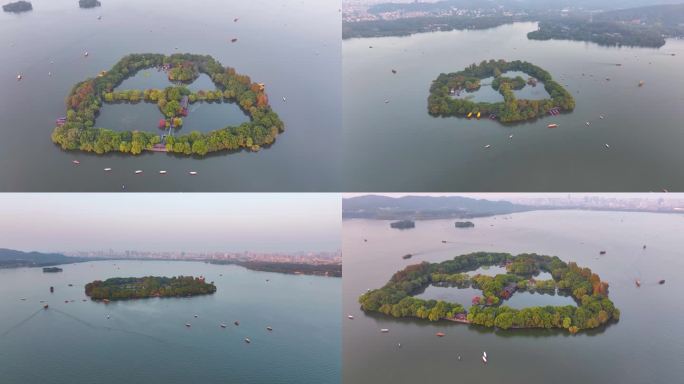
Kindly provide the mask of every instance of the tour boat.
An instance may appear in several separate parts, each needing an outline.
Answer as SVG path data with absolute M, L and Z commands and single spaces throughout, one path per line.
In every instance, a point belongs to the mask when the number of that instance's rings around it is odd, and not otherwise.
M 380 330 L 382 333 L 388 333 L 389 331 L 389 329 L 384 328 Z
M 101 20 L 102 18 L 102 16 L 98 16 L 97 19 L 97 20 Z
M 48 309 L 49 305 L 48 307 L 48 304 L 46 304 L 42 307 L 45 309 Z
M 394 69 L 391 70 L 393 74 L 396 74 L 398 72 Z
M 348 315 L 347 318 L 351 320 L 355 319 L 354 318 L 354 316 L 352 315 Z
M 483 352 L 483 357 L 486 358 L 487 358 L 487 353 L 485 352 L 487 351 Z
M 604 119 L 604 116 L 602 115 L 599 116 L 600 119 Z
M 106 318 L 109 319 L 110 319 L 110 315 L 107 315 Z
M 401 348 L 401 343 L 397 343 L 397 347 L 400 348 Z
M 52 76 L 52 73 L 50 72 L 48 72 L 48 76 Z
M 554 123 L 553 124 L 549 124 L 548 123 L 547 128 L 557 128 L 558 126 L 559 125 Z
M 640 287 L 641 284 L 639 279 L 636 279 L 635 282 L 636 286 L 639 287 Z
M 661 285 L 663 285 L 665 282 L 665 280 L 660 280 L 659 283 Z
M 448 242 L 445 240 L 441 240 L 443 241 L 441 242 L 446 244 Z
M 104 168 L 105 173 L 106 172 L 109 172 L 113 169 L 111 168 L 107 167 L 109 168 Z
M 458 358 L 459 362 L 461 360 L 461 356 L 459 354 Z
M 600 250 L 600 255 L 605 255 L 606 253 L 606 251 L 602 250 L 601 252 Z
M 509 139 L 512 139 L 513 138 L 513 134 L 511 134 L 510 136 L 509 134 Z
M 198 318 L 198 315 L 195 314 L 194 317 L 197 318 Z
M 85 57 L 88 57 L 89 55 L 88 51 L 85 51 L 84 54 Z
M 610 145 L 609 144 L 605 144 L 603 145 L 607 148 L 605 149 L 610 149 Z
M 472 112 L 469 112 L 467 116 L 467 118 L 471 118 L 473 114 Z
M 267 326 L 266 328 L 268 331 L 272 331 L 273 329 L 271 326 Z
M 246 338 L 244 339 L 245 343 L 249 343 L 247 344 L 251 343 L 251 340 L 249 338 Z
M 436 335 L 436 336 L 440 337 L 444 337 L 445 335 L 445 334 L 441 332 L 437 332 Z
M 384 102 L 385 104 L 389 103 L 389 101 L 387 98 Z
M 231 39 L 232 44 L 233 43 L 237 42 L 238 39 L 236 38 L 232 38 L 234 39 Z
M 284 95 L 282 98 L 283 102 L 286 102 L 286 98 Z
M 23 79 L 21 78 L 23 78 L 21 74 L 19 74 L 17 76 L 17 80 L 19 81 Z
M 236 320 L 234 323 L 236 326 L 239 326 L 239 321 Z
M 135 174 L 141 174 L 144 172 L 141 170 L 137 170 L 136 169 Z
M 185 326 L 187 327 L 191 327 L 191 324 L 190 323 L 186 323 Z
M 22 298 L 19 300 L 23 301 L 26 301 L 26 298 Z
M 488 144 L 483 147 L 486 149 L 488 149 L 492 147 L 490 146 L 492 145 Z
M 161 170 L 160 169 L 159 174 L 163 175 L 167 173 L 167 171 L 165 170 Z
M 487 358 L 484 354 L 482 357 L 483 364 L 484 362 L 486 365 L 487 361 Z
M 477 119 L 480 119 L 481 115 L 481 114 L 479 111 L 476 116 Z
M 590 126 L 590 122 L 588 122 L 584 123 L 588 126 Z
M 73 160 L 72 163 L 76 165 L 79 165 L 80 163 L 80 161 L 78 160 Z
M 195 176 L 193 175 L 197 175 L 199 173 L 195 171 L 190 171 L 189 174 Z
M 239 19 L 240 18 L 234 18 L 234 22 L 237 22 Z
M 646 249 L 648 247 L 645 245 L 643 245 L 643 249 Z
M 640 81 L 639 82 L 639 87 L 643 87 L 644 83 L 644 81 L 642 80 Z

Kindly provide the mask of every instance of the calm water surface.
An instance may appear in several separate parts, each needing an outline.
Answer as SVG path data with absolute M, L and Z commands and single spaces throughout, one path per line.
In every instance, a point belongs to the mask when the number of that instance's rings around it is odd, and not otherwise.
M 525 33 L 536 29 L 535 23 L 519 23 L 487 30 L 426 33 L 412 36 L 345 40 L 343 44 L 343 122 L 346 148 L 344 178 L 346 191 L 477 191 L 583 191 L 637 191 L 684 190 L 682 173 L 684 134 L 684 79 L 680 70 L 684 65 L 684 40 L 670 40 L 660 49 L 628 48 L 608 48 L 589 43 L 564 41 L 529 41 Z M 471 64 L 491 59 L 526 60 L 544 68 L 574 95 L 577 107 L 573 113 L 507 127 L 488 119 L 434 118 L 427 115 L 427 100 L 430 84 L 439 74 L 459 71 Z M 543 97 L 543 87 L 525 87 L 518 95 L 531 98 Z M 500 95 L 489 87 L 480 91 L 485 99 L 500 100 Z M 558 123 L 559 129 L 547 129 L 549 123 Z M 637 87 L 640 80 L 645 82 L 644 87 Z
M 452 220 L 418 221 L 413 231 L 392 231 L 386 221 L 349 220 L 344 222 L 343 244 L 345 277 L 343 283 L 344 313 L 355 315 L 355 320 L 343 320 L 343 378 L 346 383 L 390 383 L 394 384 L 424 382 L 427 373 L 433 382 L 512 383 L 548 383 L 569 384 L 581 382 L 664 383 L 678 382 L 684 373 L 684 334 L 680 328 L 684 311 L 671 294 L 684 288 L 681 276 L 684 266 L 683 215 L 573 211 L 540 211 L 472 220 L 477 226 L 467 231 L 454 230 Z M 358 296 L 368 289 L 380 287 L 399 269 L 421 261 L 438 262 L 473 251 L 533 252 L 557 256 L 590 268 L 610 284 L 610 297 L 623 313 L 620 322 L 607 327 L 573 336 L 564 332 L 528 330 L 501 332 L 447 322 L 429 322 L 365 314 L 359 309 Z M 517 307 L 544 304 L 573 304 L 569 297 L 516 293 L 506 304 Z M 460 290 L 450 288 L 429 287 L 423 295 L 448 299 Z M 489 364 L 484 366 L 479 358 L 485 350 L 489 357 Z M 464 291 L 463 299 L 471 300 L 473 292 Z M 411 260 L 403 260 L 401 256 L 407 253 L 415 254 Z M 635 278 L 641 279 L 642 288 L 635 288 Z M 445 332 L 444 338 L 435 337 L 435 332 Z M 666 285 L 657 285 L 660 279 L 666 279 Z M 388 328 L 391 332 L 382 334 L 380 328 Z M 606 255 L 600 256 L 599 250 L 607 250 Z
M 119 191 L 124 184 L 129 191 L 339 191 L 339 170 L 341 159 L 341 27 L 338 1 L 326 0 L 289 1 L 285 0 L 201 0 L 177 6 L 161 0 L 138 1 L 130 0 L 103 1 L 103 7 L 91 10 L 79 9 L 76 0 L 33 0 L 33 12 L 17 15 L 0 12 L 0 181 L 0 191 Z M 140 52 L 171 53 L 182 52 L 212 55 L 223 64 L 264 83 L 273 108 L 285 123 L 286 129 L 273 146 L 258 153 L 223 153 L 199 159 L 162 154 L 147 154 L 137 157 L 114 155 L 101 156 L 64 152 L 52 144 L 50 136 L 56 118 L 65 114 L 64 99 L 74 84 L 109 68 L 125 55 Z M 155 130 L 160 114 L 153 105 L 119 106 L 105 105 L 96 125 Z M 189 116 L 181 133 L 197 130 L 205 131 L 244 121 L 245 117 L 233 104 L 202 105 Z M 153 87 L 168 84 L 161 73 L 149 69 L 124 82 L 120 89 Z M 194 90 L 215 88 L 207 76 L 202 76 L 189 88 Z M 144 169 L 146 177 L 134 177 L 133 170 Z M 188 170 L 199 171 L 198 177 L 188 177 Z M 156 170 L 169 170 L 164 177 L 157 176 Z M 79 167 L 71 166 L 74 159 L 82 161 Z M 25 77 L 21 82 L 15 79 L 19 72 Z M 110 174 L 102 171 L 107 167 L 114 168 Z
M 145 382 L 183 383 L 194 382 L 219 383 L 340 383 L 341 358 L 340 309 L 341 279 L 256 272 L 233 266 L 218 266 L 193 262 L 121 261 L 104 261 L 62 266 L 64 273 L 44 274 L 39 268 L 0 270 L 0 382 L 10 384 L 55 383 L 59 384 Z M 93 280 L 119 276 L 176 275 L 203 275 L 218 286 L 215 295 L 187 298 L 147 299 L 106 304 L 84 301 L 84 285 Z M 47 300 L 51 308 L 43 310 L 40 300 Z M 219 328 L 222 321 L 229 325 L 226 329 Z M 245 344 L 244 337 L 249 337 L 253 343 Z M 49 286 L 55 286 L 54 294 L 49 293 Z M 235 320 L 241 321 L 239 327 L 232 325 Z M 273 327 L 272 333 L 266 330 L 267 325 Z

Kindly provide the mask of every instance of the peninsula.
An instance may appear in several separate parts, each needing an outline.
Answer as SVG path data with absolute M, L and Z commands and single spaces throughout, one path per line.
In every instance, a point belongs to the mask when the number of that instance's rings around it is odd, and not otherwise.
M 505 330 L 519 328 L 557 328 L 564 329 L 573 334 L 586 329 L 597 328 L 611 321 L 619 320 L 620 312 L 608 297 L 608 283 L 604 282 L 588 268 L 583 268 L 572 262 L 567 263 L 554 256 L 531 254 L 512 255 L 507 253 L 495 253 L 479 252 L 459 256 L 445 262 L 415 264 L 395 273 L 384 287 L 369 291 L 359 298 L 362 310 L 369 312 L 378 312 L 395 317 L 412 317 L 431 321 L 446 320 Z M 502 304 L 517 291 L 532 291 L 552 294 L 556 292 L 571 296 L 578 305 L 529 307 L 522 309 L 514 309 Z M 430 285 L 436 285 L 463 288 L 471 287 L 482 291 L 482 295 L 474 297 L 468 310 L 460 303 L 421 299 L 414 297 Z M 476 275 L 471 277 L 467 272 L 474 271 L 482 266 L 505 266 L 507 273 L 494 276 Z M 553 280 L 534 280 L 541 271 L 552 274 Z
M 111 278 L 103 281 L 97 280 L 85 285 L 85 294 L 95 300 L 118 300 L 135 299 L 157 297 L 188 297 L 202 295 L 212 294 L 216 292 L 216 287 L 213 283 L 207 283 L 203 277 L 182 276 L 174 277 L 160 277 L 149 276 L 145 277 Z

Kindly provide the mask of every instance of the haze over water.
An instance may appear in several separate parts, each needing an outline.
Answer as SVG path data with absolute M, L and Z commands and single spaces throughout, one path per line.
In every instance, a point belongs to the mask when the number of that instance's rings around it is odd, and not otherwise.
M 684 65 L 684 40 L 670 40 L 660 49 L 602 47 L 592 43 L 564 41 L 531 41 L 525 35 L 536 28 L 536 23 L 517 23 L 487 30 L 426 33 L 405 37 L 350 39 L 343 42 L 343 120 L 346 150 L 344 180 L 347 191 L 485 192 L 490 191 L 552 192 L 587 191 L 675 191 L 684 189 L 680 166 L 684 161 L 682 123 L 684 119 L 684 79 L 679 71 Z M 433 118 L 427 114 L 427 100 L 430 84 L 441 73 L 457 72 L 471 64 L 491 59 L 524 60 L 544 68 L 576 98 L 576 109 L 571 113 L 508 127 L 485 118 L 479 121 L 460 118 Z M 559 124 L 557 129 L 547 129 L 549 123 Z
M 271 0 L 243 1 L 203 0 L 176 4 L 161 0 L 139 1 L 128 0 L 102 1 L 102 7 L 89 10 L 79 9 L 76 0 L 33 0 L 34 11 L 18 15 L 0 12 L 0 134 L 0 191 L 120 191 L 123 185 L 130 191 L 339 191 L 341 124 L 341 42 L 339 3 L 330 0 L 278 1 Z M 124 55 L 144 52 L 209 54 L 222 63 L 265 84 L 273 109 L 285 123 L 285 131 L 272 146 L 257 153 L 223 153 L 199 159 L 148 153 L 138 157 L 117 155 L 98 156 L 76 152 L 64 152 L 50 141 L 56 118 L 66 115 L 64 101 L 74 84 L 110 68 Z M 203 131 L 219 128 L 232 123 L 230 109 L 240 115 L 233 104 L 202 105 L 187 118 L 187 125 L 178 134 L 195 129 Z M 110 107 L 124 114 L 124 106 L 105 106 L 96 124 L 123 121 L 142 130 L 155 130 L 160 115 L 154 105 L 131 106 L 132 116 L 112 117 Z M 133 172 L 138 169 L 146 171 L 143 176 L 135 176 Z M 195 178 L 187 176 L 190 169 L 199 172 Z M 74 158 L 81 161 L 79 168 L 72 165 Z M 158 170 L 168 170 L 165 176 L 157 175 Z M 225 107 L 229 116 L 215 109 Z M 103 168 L 113 168 L 112 172 L 104 173 Z M 20 72 L 24 80 L 15 80 Z
M 474 219 L 475 229 L 456 230 L 452 220 L 417 221 L 415 229 L 402 231 L 391 229 L 388 221 L 348 220 L 343 223 L 344 284 L 343 288 L 344 314 L 353 314 L 355 319 L 343 321 L 343 382 L 361 382 L 402 384 L 420 382 L 426 379 L 436 382 L 503 382 L 539 384 L 552 382 L 560 384 L 584 382 L 663 383 L 678 382 L 684 373 L 681 358 L 684 354 L 684 335 L 681 329 L 682 308 L 675 295 L 684 287 L 680 275 L 684 267 L 681 234 L 684 230 L 684 215 L 672 214 L 572 211 L 539 211 Z M 561 331 L 523 330 L 500 332 L 448 322 L 431 322 L 364 314 L 359 308 L 358 297 L 367 290 L 382 287 L 397 270 L 424 261 L 439 262 L 474 251 L 508 252 L 514 254 L 526 252 L 553 255 L 589 268 L 610 284 L 610 298 L 621 311 L 620 321 L 607 327 L 573 336 Z M 480 359 L 483 351 L 487 351 L 489 362 L 485 367 Z M 407 252 L 415 255 L 409 260 L 401 259 Z M 637 289 L 634 280 L 641 279 L 642 287 Z M 444 338 L 435 337 L 435 332 L 445 332 Z M 526 306 L 535 302 L 526 296 Z M 389 333 L 381 333 L 380 328 L 389 328 Z M 657 285 L 660 279 L 666 279 L 665 285 Z M 608 252 L 600 257 L 600 249 Z
M 53 383 L 58 384 L 142 382 L 185 383 L 189 382 L 266 384 L 277 383 L 340 383 L 341 359 L 340 308 L 341 279 L 248 271 L 242 267 L 213 265 L 198 262 L 154 261 L 99 261 L 61 266 L 65 272 L 46 274 L 39 268 L 0 269 L 0 377 L 3 383 Z M 169 276 L 186 275 L 203 276 L 217 285 L 217 292 L 212 295 L 183 298 L 148 299 L 113 302 L 109 304 L 85 301 L 84 285 L 93 280 L 114 277 L 148 275 Z M 50 309 L 43 310 L 41 300 L 47 300 Z M 54 294 L 49 293 L 49 286 L 55 286 Z M 244 342 L 245 337 L 252 339 L 250 345 Z M 226 329 L 219 327 L 222 322 L 228 324 Z M 239 319 L 239 327 L 232 323 Z

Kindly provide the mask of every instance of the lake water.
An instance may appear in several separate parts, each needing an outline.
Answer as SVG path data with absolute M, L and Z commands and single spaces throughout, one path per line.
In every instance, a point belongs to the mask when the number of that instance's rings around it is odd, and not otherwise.
M 198 262 L 131 261 L 100 261 L 62 266 L 63 273 L 44 274 L 40 268 L 0 270 L 0 382 L 5 383 L 54 383 L 58 384 L 144 382 L 185 383 L 189 382 L 226 383 L 340 383 L 341 357 L 341 279 L 288 275 L 250 271 L 240 267 L 212 265 Z M 149 299 L 109 303 L 85 302 L 84 285 L 93 280 L 119 276 L 180 275 L 203 275 L 218 286 L 216 294 L 189 298 Z M 50 309 L 44 311 L 39 300 L 47 300 Z M 55 286 L 55 293 L 49 294 L 49 286 Z M 219 326 L 223 321 L 229 326 L 225 330 Z M 243 342 L 249 336 L 251 344 Z M 232 325 L 238 319 L 240 326 Z
M 128 0 L 106 1 L 98 9 L 82 10 L 74 0 L 32 0 L 34 11 L 18 15 L 0 12 L 0 131 L 0 191 L 120 191 L 123 185 L 130 191 L 339 191 L 341 155 L 341 21 L 339 1 L 325 0 L 257 0 L 253 1 L 199 0 L 179 8 L 161 0 L 140 1 Z M 105 156 L 63 151 L 51 143 L 50 136 L 56 118 L 65 114 L 64 100 L 75 83 L 109 69 L 124 55 L 141 52 L 171 53 L 182 52 L 212 55 L 223 64 L 264 83 L 273 108 L 285 123 L 286 130 L 271 147 L 258 152 L 221 153 L 200 159 L 155 153 L 135 157 L 112 154 Z M 152 106 L 107 106 L 103 108 L 98 124 L 154 130 L 161 114 Z M 202 105 L 189 116 L 179 134 L 195 129 L 204 131 L 243 121 L 244 115 L 233 104 Z M 120 89 L 163 85 L 169 82 L 153 68 L 127 80 Z M 195 90 L 214 87 L 208 77 L 204 76 L 188 87 Z M 133 170 L 144 169 L 147 177 L 135 177 Z M 169 172 L 164 178 L 150 176 L 163 169 Z M 188 170 L 198 171 L 197 177 L 188 177 Z M 79 167 L 71 166 L 74 159 L 82 161 Z M 110 174 L 102 171 L 107 167 L 114 168 Z M 25 78 L 21 81 L 15 80 L 18 73 Z
M 670 40 L 660 49 L 602 47 L 591 43 L 564 41 L 530 41 L 525 35 L 536 28 L 536 23 L 519 23 L 486 30 L 426 33 L 405 37 L 354 39 L 343 41 L 343 120 L 346 151 L 343 184 L 348 191 L 425 191 L 475 191 L 560 191 L 637 191 L 684 190 L 684 180 L 681 176 L 684 110 L 684 77 L 679 73 L 684 64 L 684 40 Z M 510 126 L 486 119 L 434 118 L 427 114 L 427 101 L 430 84 L 439 74 L 459 71 L 471 64 L 491 59 L 524 60 L 544 68 L 576 98 L 576 110 L 571 113 Z M 526 87 L 531 93 L 544 91 L 539 85 L 535 88 Z M 547 129 L 549 123 L 559 124 L 558 129 Z M 494 98 L 498 94 L 489 87 L 488 94 Z
M 537 211 L 510 215 L 508 220 L 499 220 L 495 217 L 472 219 L 476 226 L 468 231 L 454 231 L 452 220 L 419 221 L 413 231 L 392 231 L 386 221 L 346 220 L 343 226 L 344 279 L 343 284 L 344 314 L 352 314 L 356 319 L 343 321 L 343 382 L 409 384 L 423 381 L 427 372 L 434 383 L 452 381 L 486 383 L 502 382 L 571 384 L 580 382 L 663 383 L 679 382 L 683 373 L 684 337 L 680 326 L 684 310 L 672 293 L 684 288 L 680 275 L 684 267 L 683 247 L 684 215 L 577 211 Z M 606 327 L 572 336 L 562 331 L 520 330 L 502 332 L 443 321 L 435 323 L 363 313 L 359 308 L 357 297 L 368 289 L 381 287 L 400 268 L 423 261 L 438 262 L 473 251 L 532 252 L 556 256 L 590 268 L 610 284 L 610 297 L 622 312 L 621 321 Z M 518 292 L 506 304 L 517 307 L 545 302 L 539 300 L 573 300 L 559 296 L 523 294 Z M 455 289 L 429 286 L 425 293 L 447 298 Z M 483 350 L 489 355 L 489 362 L 485 367 L 480 360 Z M 401 254 L 414 253 L 412 260 L 402 260 Z M 642 288 L 636 288 L 634 281 L 641 279 Z M 445 332 L 444 338 L 435 337 L 435 332 Z M 666 279 L 666 285 L 657 285 L 660 279 Z M 381 333 L 380 328 L 389 328 L 389 333 Z M 599 250 L 607 250 L 605 255 L 599 255 Z
M 491 85 L 495 77 L 489 77 L 481 80 L 481 88 L 473 92 L 462 92 L 458 97 L 468 99 L 475 102 L 487 102 L 492 103 L 504 101 L 503 95 L 499 91 L 494 89 Z M 519 99 L 535 100 L 548 98 L 549 95 L 544 88 L 544 82 L 538 82 L 536 86 L 526 85 L 521 89 L 517 90 L 513 90 L 514 95 Z M 519 76 L 526 80 L 531 77 L 522 71 L 509 71 L 502 74 L 504 77 L 513 78 Z

